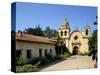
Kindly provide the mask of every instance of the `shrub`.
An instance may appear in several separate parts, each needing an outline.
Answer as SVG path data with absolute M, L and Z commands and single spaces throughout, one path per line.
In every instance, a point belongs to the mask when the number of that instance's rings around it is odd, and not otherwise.
M 16 72 L 18 73 L 23 72 L 23 67 L 21 66 L 16 66 Z
M 65 53 L 62 55 L 61 54 L 61 58 L 65 60 L 66 59 L 71 56 L 71 54 Z
M 59 60 L 63 58 L 59 55 L 57 55 L 56 57 L 55 55 L 55 60 Z
M 89 55 L 89 53 L 87 52 L 83 53 L 79 53 L 79 55 L 86 56 L 84 55 Z
M 54 59 L 54 58 L 50 53 L 49 54 L 48 53 L 46 57 L 49 61 L 53 61 Z
M 40 58 L 38 57 L 36 58 L 34 58 L 27 62 L 26 64 L 30 64 L 34 65 L 38 63 L 40 60 Z
M 22 72 L 33 72 L 38 71 L 38 70 L 37 66 L 29 64 L 27 64 L 23 66 L 16 66 L 16 72 L 19 72 L 17 73 Z
M 22 57 L 16 57 L 16 65 L 24 65 L 24 61 Z
M 38 71 L 37 67 L 34 65 L 28 64 L 23 66 L 24 72 L 31 72 Z
M 46 58 L 42 58 L 41 57 L 39 66 L 42 66 L 47 65 L 50 61 Z
M 66 55 L 61 55 L 60 57 L 65 60 L 66 59 L 67 59 Z
M 38 57 L 36 58 L 34 58 L 32 62 L 33 65 L 38 63 L 40 60 L 40 58 Z
M 71 54 L 66 52 L 66 53 L 56 56 L 55 55 L 55 60 L 61 60 L 66 59 L 71 56 Z

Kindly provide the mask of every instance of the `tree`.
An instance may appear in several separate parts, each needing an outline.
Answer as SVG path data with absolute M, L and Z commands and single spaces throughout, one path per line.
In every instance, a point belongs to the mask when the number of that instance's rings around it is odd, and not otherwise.
M 47 29 L 44 30 L 44 35 L 49 38 L 54 37 L 56 37 L 57 33 L 58 34 L 57 30 L 53 29 L 52 30 L 49 26 L 45 28 Z
M 97 29 L 93 31 L 92 35 L 89 39 L 89 46 L 90 54 L 88 55 L 92 56 L 92 59 L 97 61 Z M 96 17 L 96 22 L 95 20 L 94 25 L 95 25 L 99 24 L 97 22 L 97 15 Z
M 26 30 L 25 28 L 23 32 L 27 34 L 32 34 L 33 36 L 34 32 L 34 29 L 32 28 L 27 28 Z
M 98 17 L 96 15 L 96 21 L 94 21 L 94 25 L 95 25 L 99 24 L 97 22 Z
M 90 49 L 89 47 L 90 51 L 93 45 L 97 50 L 97 30 L 94 30 L 92 34 L 92 37 L 89 38 L 89 45 Z
M 56 38 L 57 37 L 56 41 L 57 39 L 56 47 L 55 48 L 57 55 L 64 54 L 65 52 L 69 53 L 68 49 L 65 44 L 64 41 L 66 41 L 57 34 Z
M 92 37 L 89 38 L 89 45 L 90 55 L 91 55 L 93 60 L 95 60 L 95 58 L 97 62 L 97 31 L 98 30 L 94 30 L 92 34 Z
M 23 31 L 24 33 L 33 35 L 44 36 L 43 31 L 40 27 L 39 25 L 35 28 L 28 28 Z

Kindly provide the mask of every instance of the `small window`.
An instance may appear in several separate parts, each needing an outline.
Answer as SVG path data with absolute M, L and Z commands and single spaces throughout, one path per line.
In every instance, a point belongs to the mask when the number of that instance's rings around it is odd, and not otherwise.
M 61 36 L 63 36 L 63 31 L 61 31 Z
M 16 57 L 20 57 L 22 55 L 22 51 L 20 50 L 16 50 Z
M 86 35 L 88 35 L 88 30 L 86 30 Z
M 65 31 L 65 37 L 67 35 L 67 31 Z
M 45 49 L 45 56 L 47 56 L 47 49 Z
M 20 50 L 16 50 L 16 57 L 20 57 L 22 55 L 22 51 Z
M 39 57 L 42 57 L 42 49 L 39 49 Z
M 16 50 L 16 57 L 20 57 L 22 53 L 21 50 Z
M 27 58 L 31 58 L 31 50 L 27 50 Z

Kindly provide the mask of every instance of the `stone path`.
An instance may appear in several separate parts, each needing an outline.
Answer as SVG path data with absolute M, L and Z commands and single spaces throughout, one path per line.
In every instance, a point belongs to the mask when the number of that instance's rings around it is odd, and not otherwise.
M 63 70 L 76 69 L 86 69 L 93 68 L 94 62 L 93 62 L 91 57 L 87 56 L 83 56 L 75 55 L 76 56 L 72 56 L 66 60 L 63 61 L 55 64 L 51 66 L 45 68 L 39 71 L 56 71 Z

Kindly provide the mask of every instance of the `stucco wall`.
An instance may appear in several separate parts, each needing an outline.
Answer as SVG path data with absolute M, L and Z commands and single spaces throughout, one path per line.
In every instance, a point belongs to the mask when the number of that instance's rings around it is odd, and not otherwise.
M 69 29 L 62 29 L 64 30 L 59 30 L 59 36 L 62 38 L 69 38 Z M 61 36 L 61 31 L 63 31 L 63 36 Z M 66 30 L 67 32 L 66 37 L 65 35 L 64 31 L 65 32 Z
M 78 32 L 73 32 L 70 37 L 69 44 L 69 49 L 72 54 L 73 50 L 73 47 L 77 46 L 78 48 L 78 53 L 84 53 L 88 52 L 88 38 L 83 38 L 83 37 L 82 33 L 77 31 Z M 74 43 L 81 43 L 79 44 L 72 45 L 72 41 Z M 78 36 L 78 39 L 76 40 L 73 38 L 76 36 Z
M 39 49 L 42 49 L 42 54 L 43 58 L 45 56 L 44 52 L 45 54 L 45 49 L 47 49 L 47 53 L 51 52 L 50 51 L 51 48 L 52 50 L 52 55 L 55 56 L 56 54 L 55 49 L 55 45 L 51 44 L 35 43 L 27 42 L 16 41 L 16 50 L 20 50 L 21 48 L 22 52 L 22 56 L 25 61 L 27 61 L 26 55 L 26 51 L 27 49 L 31 49 L 32 54 L 32 58 L 39 57 Z

